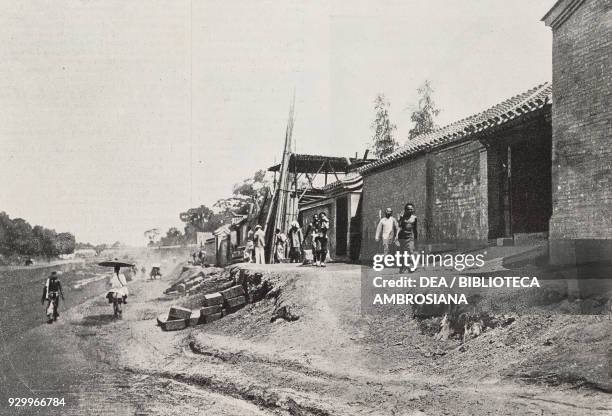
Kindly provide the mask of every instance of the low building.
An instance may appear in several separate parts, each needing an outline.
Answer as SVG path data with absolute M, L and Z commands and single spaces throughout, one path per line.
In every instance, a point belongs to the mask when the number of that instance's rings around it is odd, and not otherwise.
M 418 219 L 418 233 L 421 242 L 478 245 L 486 244 L 492 239 L 513 239 L 528 236 L 546 237 L 551 210 L 551 122 L 552 84 L 545 83 L 504 101 L 482 112 L 413 139 L 392 154 L 358 169 L 363 178 L 361 259 L 366 262 L 379 249 L 374 241 L 377 224 L 385 208 L 390 207 L 396 216 L 402 212 L 405 203 L 414 203 Z
M 550 261 L 555 264 L 577 264 L 603 261 L 609 262 L 612 257 L 612 161 L 610 106 L 612 95 L 612 70 L 610 66 L 612 43 L 612 8 L 609 0 L 558 0 L 542 20 L 552 29 L 553 39 L 552 57 L 553 67 L 552 154 L 552 191 L 553 211 L 550 226 Z

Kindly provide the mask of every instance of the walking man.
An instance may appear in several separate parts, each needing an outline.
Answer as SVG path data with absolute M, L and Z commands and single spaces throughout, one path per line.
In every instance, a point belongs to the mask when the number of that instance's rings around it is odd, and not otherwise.
M 399 230 L 399 226 L 397 220 L 392 216 L 393 212 L 391 208 L 386 208 L 385 212 L 385 216 L 381 218 L 377 226 L 375 237 L 375 241 L 378 242 L 382 240 L 383 254 L 389 254 L 390 246 L 395 243 L 397 234 Z
M 47 318 L 49 323 L 56 321 L 59 316 L 58 308 L 59 308 L 59 295 L 64 301 L 64 297 L 61 285 L 56 271 L 53 271 L 49 277 L 46 281 L 44 285 L 42 298 L 41 300 L 41 304 L 44 304 L 45 300 L 47 301 Z
M 412 254 L 415 249 L 415 242 L 417 238 L 417 218 L 415 214 L 415 209 L 413 203 L 407 203 L 404 208 L 404 212 L 400 217 L 398 222 L 399 226 L 398 239 L 401 252 L 408 252 L 408 254 Z M 402 266 L 399 272 L 401 273 L 406 269 Z
M 256 225 L 255 229 L 254 238 L 255 263 L 260 264 L 265 264 L 265 256 L 264 252 L 265 246 L 265 234 L 262 229 L 261 225 Z

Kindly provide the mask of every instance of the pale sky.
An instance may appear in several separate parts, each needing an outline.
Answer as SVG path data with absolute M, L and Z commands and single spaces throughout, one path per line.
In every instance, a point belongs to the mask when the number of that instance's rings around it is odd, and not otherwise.
M 438 119 L 440 126 L 482 110 L 502 100 L 551 79 L 551 32 L 540 20 L 555 0 L 391 1 L 165 1 L 86 0 L 78 1 L 4 1 L 0 1 L 0 130 L 0 211 L 61 231 L 72 231 L 81 242 L 144 244 L 143 231 L 153 227 L 183 226 L 177 215 L 188 208 L 229 196 L 233 185 L 280 160 L 290 101 L 295 89 L 296 107 L 294 134 L 297 152 L 346 156 L 363 153 L 370 140 L 374 96 L 384 92 L 391 103 L 390 117 L 398 127 L 396 137 L 402 144 L 410 127 L 410 108 L 416 101 L 416 88 L 426 79 L 431 80 L 441 113 Z

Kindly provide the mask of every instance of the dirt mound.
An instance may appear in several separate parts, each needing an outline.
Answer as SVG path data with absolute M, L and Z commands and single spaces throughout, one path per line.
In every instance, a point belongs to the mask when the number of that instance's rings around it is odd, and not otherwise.
M 609 390 L 607 358 L 611 337 L 610 326 L 603 316 L 573 316 L 549 312 L 572 308 L 564 293 L 554 288 L 540 291 L 498 291 L 495 298 L 484 297 L 481 303 L 496 305 L 507 302 L 518 304 L 512 313 L 491 313 L 491 325 L 480 335 L 462 341 L 460 337 L 436 341 L 441 318 L 437 317 L 416 321 L 409 309 L 395 308 L 391 314 L 361 315 L 359 268 L 355 266 L 333 266 L 325 270 L 284 265 L 269 267 L 248 265 L 228 270 L 233 282 L 244 285 L 255 303 L 211 325 L 205 330 L 228 336 L 234 336 L 280 351 L 292 350 L 308 356 L 316 356 L 320 368 L 336 371 L 396 371 L 406 369 L 462 382 L 490 380 L 497 382 L 504 380 L 549 385 L 563 385 Z M 521 294 L 525 297 L 516 302 Z

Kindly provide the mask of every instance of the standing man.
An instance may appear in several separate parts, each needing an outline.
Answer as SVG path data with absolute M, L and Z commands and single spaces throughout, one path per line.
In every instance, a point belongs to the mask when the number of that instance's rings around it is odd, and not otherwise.
M 316 265 L 322 267 L 326 267 L 325 263 L 328 252 L 328 239 L 327 234 L 329 230 L 330 226 L 329 220 L 324 212 L 319 214 L 319 246 L 320 248 L 318 261 Z
M 291 224 L 291 227 L 288 233 L 289 247 L 289 254 L 290 262 L 299 263 L 302 250 L 302 242 L 304 239 L 302 231 L 298 222 L 294 220 Z
M 414 205 L 411 203 L 407 203 L 404 208 L 404 212 L 399 219 L 399 226 L 398 239 L 401 252 L 408 252 L 408 254 L 412 254 L 415 249 L 415 242 L 418 236 L 417 229 L 417 219 L 415 212 Z M 404 267 L 400 267 L 400 274 L 406 269 Z
M 306 231 L 304 244 L 306 242 L 306 238 L 310 236 L 310 240 L 312 248 L 313 260 L 315 266 L 318 260 L 320 248 L 319 233 L 319 216 L 315 213 L 312 218 L 311 222 L 308 226 Z
M 59 316 L 58 307 L 59 309 L 59 298 L 60 294 L 63 301 L 64 299 L 63 291 L 56 271 L 53 271 L 46 281 L 44 285 L 42 298 L 41 300 L 41 304 L 44 304 L 45 300 L 48 302 L 47 307 L 47 318 L 49 323 L 56 321 Z
M 261 225 L 256 225 L 255 229 L 254 238 L 255 263 L 260 264 L 265 264 L 265 256 L 264 252 L 265 246 L 265 234 L 262 229 Z
M 278 228 L 275 231 L 275 259 L 277 263 L 283 263 L 285 260 L 285 249 L 287 240 L 287 236 Z
M 393 212 L 391 208 L 386 208 L 385 212 L 385 216 L 381 218 L 377 226 L 375 237 L 375 241 L 379 241 L 382 239 L 383 254 L 389 254 L 390 248 L 395 242 L 399 227 L 397 220 L 392 216 Z

